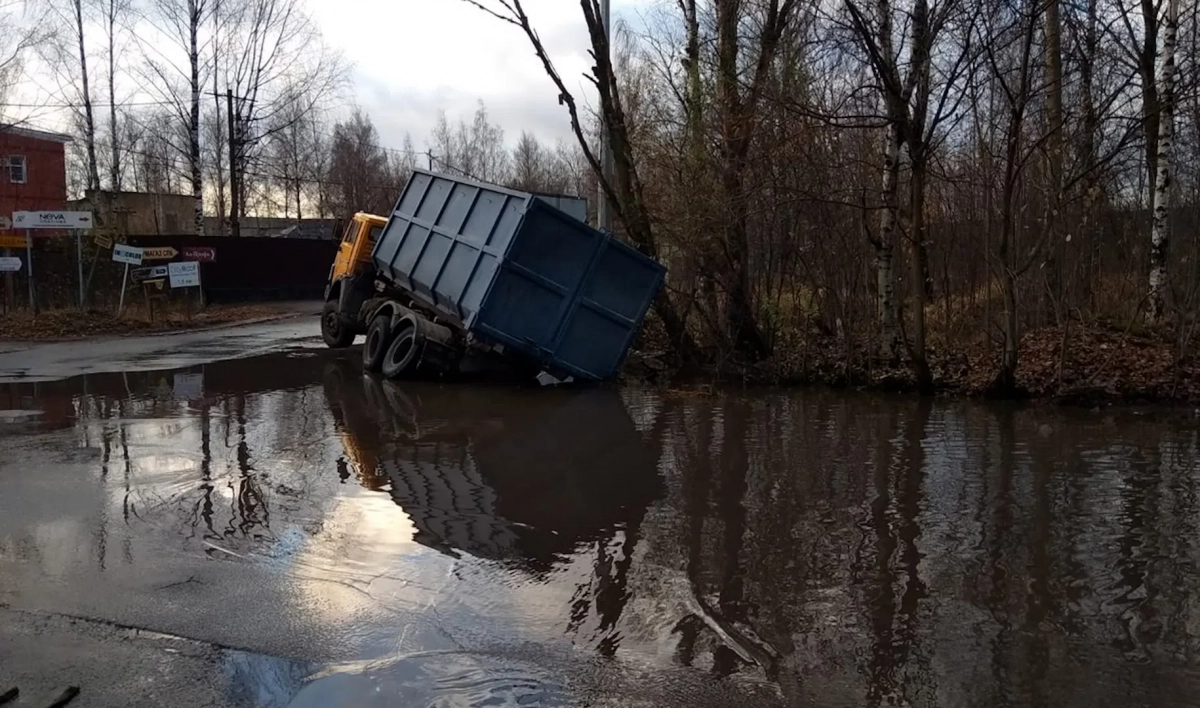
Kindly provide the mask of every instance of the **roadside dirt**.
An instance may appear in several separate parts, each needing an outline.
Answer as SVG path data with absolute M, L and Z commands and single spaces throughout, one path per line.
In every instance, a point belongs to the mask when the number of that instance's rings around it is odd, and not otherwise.
M 148 311 L 138 310 L 127 311 L 119 318 L 109 311 L 67 309 L 42 312 L 36 315 L 25 311 L 18 311 L 0 315 L 0 341 L 64 341 L 106 336 L 122 336 L 191 331 L 213 327 L 263 321 L 296 315 L 294 304 L 284 303 L 261 303 L 242 305 L 213 305 L 189 316 L 184 311 L 156 312 L 152 322 Z

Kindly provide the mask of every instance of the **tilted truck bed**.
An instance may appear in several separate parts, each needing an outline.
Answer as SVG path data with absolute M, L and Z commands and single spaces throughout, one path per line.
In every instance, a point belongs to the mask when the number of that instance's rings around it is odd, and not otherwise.
M 442 314 L 449 321 L 485 344 L 502 346 L 506 354 L 533 360 L 557 377 L 600 381 L 615 376 L 665 278 L 665 267 L 551 204 L 555 199 L 417 169 L 407 183 L 373 250 L 376 272 Z M 562 204 L 578 214 L 581 202 L 568 199 Z

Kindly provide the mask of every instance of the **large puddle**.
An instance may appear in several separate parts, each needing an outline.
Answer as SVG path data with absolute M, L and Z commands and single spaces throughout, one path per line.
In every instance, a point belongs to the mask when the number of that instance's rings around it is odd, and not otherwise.
M 1200 445 L 1196 415 L 1174 410 L 1069 411 L 816 392 L 744 392 L 710 396 L 632 389 L 571 391 L 459 385 L 397 384 L 362 376 L 353 356 L 296 351 L 164 372 L 96 375 L 48 383 L 0 384 L 0 602 L 15 610 L 79 617 L 217 646 L 230 704 L 284 706 L 576 706 L 1183 705 L 1200 696 Z

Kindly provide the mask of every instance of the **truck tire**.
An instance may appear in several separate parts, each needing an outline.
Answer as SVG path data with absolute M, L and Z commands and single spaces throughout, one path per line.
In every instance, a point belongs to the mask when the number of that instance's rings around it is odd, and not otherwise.
M 379 372 L 385 355 L 391 342 L 391 316 L 385 313 L 376 316 L 372 321 L 368 329 L 362 351 L 363 371 L 374 372 Z
M 344 319 L 339 310 L 337 301 L 331 299 L 325 303 L 321 316 L 321 331 L 324 342 L 329 348 L 344 348 L 349 346 L 353 343 L 355 336 L 353 330 Z
M 416 365 L 419 360 L 417 333 L 411 322 L 402 322 L 399 327 L 399 331 L 393 338 L 385 353 L 381 366 L 381 372 L 386 378 L 395 379 L 415 372 Z

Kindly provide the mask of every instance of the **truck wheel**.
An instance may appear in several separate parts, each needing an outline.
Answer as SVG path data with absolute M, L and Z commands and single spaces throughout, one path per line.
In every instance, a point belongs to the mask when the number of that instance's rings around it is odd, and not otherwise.
M 391 342 L 391 317 L 387 314 L 380 314 L 373 319 L 367 331 L 366 338 L 362 352 L 363 370 L 371 372 L 379 372 L 385 355 Z
M 352 344 L 355 336 L 353 331 L 347 324 L 342 317 L 336 300 L 329 300 L 324 305 L 321 317 L 321 329 L 322 337 L 326 345 L 331 348 L 345 348 Z
M 392 340 L 383 358 L 381 366 L 382 375 L 390 379 L 397 378 L 414 370 L 418 358 L 416 334 L 415 328 L 409 322 L 401 325 L 400 331 Z

